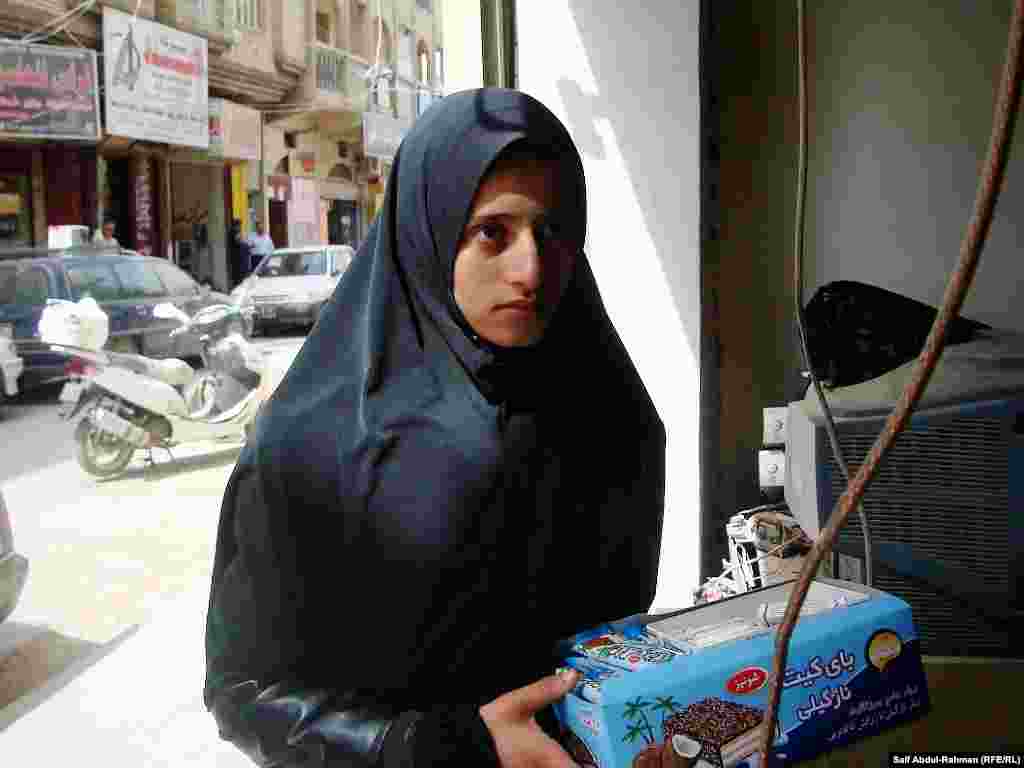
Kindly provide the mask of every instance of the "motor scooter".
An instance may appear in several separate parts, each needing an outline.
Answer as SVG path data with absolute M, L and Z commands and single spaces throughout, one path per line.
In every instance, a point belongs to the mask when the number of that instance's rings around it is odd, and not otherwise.
M 259 383 L 267 365 L 264 356 L 236 331 L 247 310 L 235 305 L 217 305 L 200 309 L 192 318 L 171 303 L 156 305 L 152 315 L 162 319 L 177 319 L 182 323 L 171 335 L 198 334 L 204 367 L 196 372 L 184 360 L 166 360 L 51 344 L 72 357 L 72 367 L 85 382 L 77 402 L 66 417 L 68 421 L 83 415 L 75 430 L 77 460 L 85 471 L 97 477 L 111 477 L 125 470 L 137 449 L 148 449 L 151 462 L 153 448 L 169 449 L 180 444 L 204 441 L 241 441 L 246 438 L 265 395 Z

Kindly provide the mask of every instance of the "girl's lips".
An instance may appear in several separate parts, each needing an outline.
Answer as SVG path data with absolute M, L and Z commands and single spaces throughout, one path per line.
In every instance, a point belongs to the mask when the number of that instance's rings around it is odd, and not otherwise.
M 503 310 L 513 310 L 523 312 L 536 312 L 536 304 L 533 302 L 527 302 L 514 302 L 498 305 L 496 309 Z

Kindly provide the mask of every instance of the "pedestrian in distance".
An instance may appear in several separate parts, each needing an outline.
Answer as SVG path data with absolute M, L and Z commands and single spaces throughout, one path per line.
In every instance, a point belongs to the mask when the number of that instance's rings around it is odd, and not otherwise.
M 257 267 L 265 256 L 273 252 L 276 247 L 270 235 L 265 232 L 262 223 L 256 222 L 253 233 L 248 236 L 247 241 L 249 246 L 251 262 L 250 272 Z
M 397 151 L 382 209 L 334 295 L 263 412 L 229 480 L 221 512 L 207 621 L 205 702 L 226 737 L 262 766 L 542 766 L 571 767 L 552 708 L 578 681 L 573 673 L 558 675 L 557 641 L 598 624 L 649 610 L 655 594 L 664 498 L 665 429 L 607 314 L 585 255 L 586 201 L 582 161 L 563 124 L 536 99 L 514 90 L 488 88 L 452 94 L 431 107 L 412 127 Z
M 93 238 L 93 243 L 98 246 L 117 248 L 121 247 L 115 236 L 116 221 L 110 219 L 105 220 L 100 228 L 95 231 Z

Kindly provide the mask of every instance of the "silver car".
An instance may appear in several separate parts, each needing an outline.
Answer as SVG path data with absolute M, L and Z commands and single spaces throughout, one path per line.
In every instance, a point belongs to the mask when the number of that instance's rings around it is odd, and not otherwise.
M 254 307 L 255 330 L 280 325 L 312 325 L 316 320 L 322 307 L 332 294 L 341 276 L 348 267 L 354 255 L 353 248 L 343 245 L 318 245 L 278 249 L 264 257 L 251 275 L 232 292 L 232 299 L 244 306 L 251 303 Z
M 28 562 L 26 558 L 15 551 L 9 513 L 0 490 L 0 621 L 4 620 L 12 613 L 18 602 L 27 578 L 28 568 Z

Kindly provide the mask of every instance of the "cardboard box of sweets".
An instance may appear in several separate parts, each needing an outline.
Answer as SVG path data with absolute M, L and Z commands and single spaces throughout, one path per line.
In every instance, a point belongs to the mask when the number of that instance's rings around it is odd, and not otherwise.
M 579 685 L 554 708 L 563 729 L 563 743 L 579 765 L 600 768 L 644 768 L 668 743 L 671 764 L 680 768 L 757 768 L 760 730 L 766 711 L 777 629 L 794 582 L 787 582 L 669 615 L 636 617 L 602 626 L 568 639 L 562 649 L 565 665 L 584 673 Z M 773 765 L 782 765 L 810 758 L 926 714 L 931 706 L 910 605 L 891 595 L 859 584 L 819 578 L 813 584 L 791 639 L 773 751 Z

